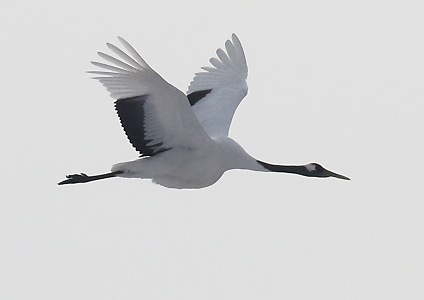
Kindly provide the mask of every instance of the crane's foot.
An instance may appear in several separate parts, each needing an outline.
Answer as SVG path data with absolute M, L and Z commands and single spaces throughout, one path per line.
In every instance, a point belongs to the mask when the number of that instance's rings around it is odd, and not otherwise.
M 78 174 L 66 175 L 66 177 L 67 179 L 62 181 L 57 184 L 59 185 L 68 184 L 83 183 L 91 181 L 89 176 L 84 173 L 80 173 L 82 174 Z

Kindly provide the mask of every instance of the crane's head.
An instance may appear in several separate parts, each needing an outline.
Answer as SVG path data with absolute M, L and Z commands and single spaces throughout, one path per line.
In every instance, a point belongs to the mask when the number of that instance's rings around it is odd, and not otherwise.
M 351 179 L 347 177 L 330 171 L 326 169 L 319 164 L 315 163 L 311 163 L 306 165 L 305 166 L 305 167 L 308 173 L 306 176 L 315 177 L 333 177 L 346 180 L 350 180 Z

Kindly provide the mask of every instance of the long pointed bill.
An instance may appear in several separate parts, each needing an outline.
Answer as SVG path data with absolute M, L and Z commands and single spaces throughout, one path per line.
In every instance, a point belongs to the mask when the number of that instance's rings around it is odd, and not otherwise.
M 329 170 L 325 170 L 324 173 L 326 176 L 327 177 L 333 177 L 345 180 L 349 180 L 351 179 L 347 177 L 330 171 Z

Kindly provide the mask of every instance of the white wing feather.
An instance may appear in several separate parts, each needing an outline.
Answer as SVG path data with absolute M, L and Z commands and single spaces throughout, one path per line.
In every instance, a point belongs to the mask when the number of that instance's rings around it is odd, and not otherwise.
M 195 76 L 188 89 L 188 94 L 193 92 L 212 89 L 212 91 L 194 105 L 192 107 L 195 114 L 207 133 L 211 136 L 222 134 L 227 136 L 232 119 L 236 109 L 241 101 L 246 96 L 248 89 L 246 81 L 248 73 L 247 63 L 241 43 L 235 34 L 232 34 L 232 41 L 228 40 L 225 44 L 227 54 L 221 48 L 216 51 L 218 58 L 211 58 L 210 61 L 213 67 L 201 67 L 205 72 L 196 73 Z
M 144 127 L 146 140 L 151 140 L 148 145 L 162 143 L 162 147 L 167 148 L 172 148 L 177 146 L 191 148 L 199 148 L 208 144 L 211 140 L 194 114 L 187 99 L 186 95 L 173 86 L 168 83 L 148 65 L 129 43 L 119 37 L 120 42 L 124 45 L 130 56 L 117 47 L 111 44 L 106 44 L 121 60 L 100 52 L 98 55 L 113 65 L 96 62 L 91 62 L 96 66 L 104 69 L 108 71 L 90 71 L 89 73 L 100 75 L 94 78 L 99 80 L 106 88 L 110 93 L 111 97 L 115 99 L 122 99 L 145 95 L 148 96 L 144 105 L 144 120 L 139 120 Z

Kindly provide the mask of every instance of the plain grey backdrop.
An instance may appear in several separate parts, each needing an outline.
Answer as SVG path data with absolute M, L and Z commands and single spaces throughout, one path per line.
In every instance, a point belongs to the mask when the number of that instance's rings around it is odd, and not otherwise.
M 0 247 L 0 299 L 392 299 L 424 299 L 424 198 L 423 185 L 424 5 L 422 1 L 189 1 L 58 1 L 42 0 L 5 2 L 0 10 L 1 42 L 1 75 L 0 128 L 1 132 Z M 111 179 L 84 185 L 56 186 L 67 174 L 81 172 L 92 174 L 108 171 L 114 163 L 138 158 L 125 136 L 113 108 L 113 101 L 103 87 L 84 72 L 91 69 L 90 60 L 98 60 L 96 51 L 108 51 L 105 42 L 118 43 L 118 34 L 128 40 L 155 70 L 169 82 L 185 92 L 192 78 L 234 31 L 244 46 L 249 68 L 249 93 L 236 112 L 230 133 L 250 154 L 264 161 L 283 164 L 319 163 L 331 170 L 350 177 L 351 181 L 307 178 L 293 175 L 235 171 L 227 172 L 216 185 L 202 190 L 173 190 L 160 187 L 147 180 Z

